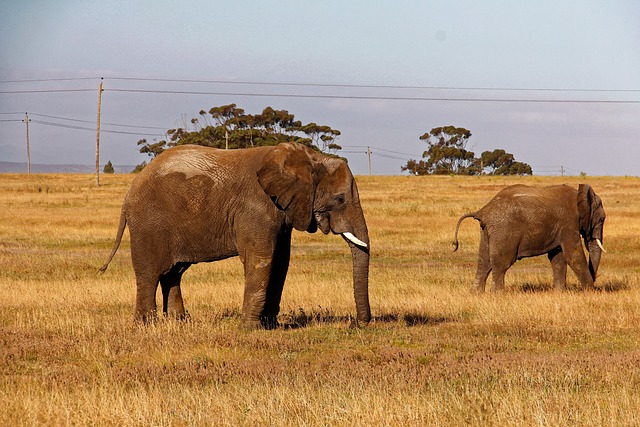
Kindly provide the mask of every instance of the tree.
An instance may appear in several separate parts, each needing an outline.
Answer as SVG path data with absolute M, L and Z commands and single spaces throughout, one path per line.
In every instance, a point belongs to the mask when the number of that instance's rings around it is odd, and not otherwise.
M 532 175 L 532 171 L 531 166 L 525 163 L 515 161 L 514 155 L 502 149 L 497 149 L 493 151 L 486 151 L 482 153 L 480 159 L 482 172 L 492 175 Z
M 146 154 L 153 158 L 160 154 L 164 151 L 167 144 L 167 141 L 164 140 L 158 141 L 154 139 L 154 142 L 150 143 L 145 139 L 142 139 L 137 142 L 137 144 L 140 148 L 139 150 L 141 154 Z
M 423 154 L 423 159 L 422 164 L 414 161 L 401 168 L 402 171 L 408 171 L 412 173 L 421 175 L 428 174 L 461 174 L 466 175 L 475 174 L 477 170 L 474 153 L 466 149 L 467 143 L 472 134 L 468 129 L 451 126 L 431 128 L 431 131 L 420 136 L 420 139 L 426 141 L 429 147 Z
M 479 175 L 483 173 L 493 175 L 532 175 L 532 169 L 528 164 L 515 161 L 514 155 L 502 149 L 483 152 L 480 157 L 476 158 L 474 153 L 465 148 L 472 133 L 468 129 L 451 126 L 436 127 L 419 138 L 426 141 L 430 147 L 423 154 L 423 160 L 418 161 L 411 159 L 400 169 L 415 175 L 442 174 Z
M 333 155 L 342 148 L 335 142 L 341 132 L 315 123 L 304 125 L 286 110 L 276 110 L 271 107 L 267 107 L 259 114 L 254 115 L 246 114 L 244 110 L 235 104 L 229 104 L 210 108 L 208 113 L 204 110 L 199 110 L 199 116 L 189 120 L 183 120 L 183 127 L 168 130 L 165 139 L 149 143 L 145 138 L 138 141 L 140 152 L 155 157 L 166 149 L 178 145 L 192 144 L 231 149 L 270 145 L 276 145 L 282 142 L 298 142 L 329 154 Z
M 242 119 L 245 115 L 243 109 L 237 107 L 235 103 L 218 107 L 214 107 L 209 110 L 209 114 L 214 118 L 220 130 L 224 130 L 224 140 L 225 144 L 224 148 L 229 148 L 229 134 L 243 127 L 244 123 Z M 202 110 L 200 114 L 202 115 Z
M 406 165 L 401 167 L 401 171 L 407 171 L 414 175 L 425 175 L 429 174 L 428 166 L 424 160 L 416 160 L 412 159 L 408 161 Z
M 531 166 L 526 163 L 522 162 L 515 162 L 510 166 L 509 171 L 509 175 L 533 175 L 532 168 Z
M 132 172 L 134 174 L 141 172 L 144 168 L 145 166 L 146 168 L 147 163 L 148 162 L 144 161 L 142 163 L 136 166 Z
M 111 161 L 109 160 L 105 165 L 103 169 L 103 172 L 106 174 L 111 174 L 115 173 L 115 171 Z
M 340 130 L 335 130 L 328 126 L 321 126 L 314 123 L 310 123 L 301 127 L 300 130 L 308 136 L 313 144 L 323 152 L 333 154 L 342 149 L 342 147 L 334 142 L 341 134 Z

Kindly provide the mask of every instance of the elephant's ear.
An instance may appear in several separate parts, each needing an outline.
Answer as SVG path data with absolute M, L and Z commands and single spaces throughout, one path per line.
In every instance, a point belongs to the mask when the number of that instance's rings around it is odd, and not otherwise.
M 308 149 L 301 144 L 289 143 L 283 143 L 274 148 L 270 153 L 266 155 L 257 171 L 258 182 L 263 189 L 285 213 L 287 222 L 300 231 L 305 231 L 310 227 L 313 214 L 313 207 L 317 169 L 317 165 Z
M 578 188 L 577 203 L 579 216 L 580 230 L 586 237 L 591 235 L 594 224 L 592 216 L 596 210 L 599 199 L 592 188 L 589 184 L 580 184 Z

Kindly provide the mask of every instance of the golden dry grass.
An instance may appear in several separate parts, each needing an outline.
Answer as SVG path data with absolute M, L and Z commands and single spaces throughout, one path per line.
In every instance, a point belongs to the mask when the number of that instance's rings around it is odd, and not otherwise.
M 359 187 L 372 242 L 370 292 L 374 321 L 361 331 L 348 329 L 348 317 L 354 313 L 350 253 L 340 237 L 294 233 L 292 259 L 281 310 L 282 329 L 241 333 L 238 328 L 243 286 L 242 267 L 237 259 L 193 266 L 184 276 L 183 291 L 191 322 L 164 321 L 144 328 L 132 322 L 135 291 L 127 237 L 106 274 L 95 275 L 113 245 L 121 201 L 133 176 L 103 176 L 101 188 L 94 187 L 93 177 L 80 175 L 0 175 L 0 425 L 366 425 L 594 425 L 640 425 L 640 282 L 640 178 L 358 177 Z M 507 272 L 505 295 L 471 295 L 468 290 L 474 275 L 480 227 L 471 219 L 461 225 L 459 252 L 451 253 L 451 242 L 457 217 L 486 203 L 500 189 L 516 181 L 541 186 L 561 182 L 574 185 L 589 181 L 603 200 L 608 216 L 604 242 L 609 252 L 603 256 L 597 291 L 582 293 L 572 272 L 568 275 L 570 291 L 553 292 L 551 271 L 545 256 L 520 261 Z

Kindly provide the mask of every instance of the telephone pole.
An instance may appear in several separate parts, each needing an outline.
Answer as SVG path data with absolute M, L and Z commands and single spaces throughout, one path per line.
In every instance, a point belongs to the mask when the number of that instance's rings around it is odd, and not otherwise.
M 96 139 L 96 161 L 95 165 L 96 185 L 98 186 L 100 185 L 99 176 L 99 155 L 100 133 L 101 106 L 101 97 L 103 90 L 103 78 L 101 78 L 99 89 L 97 111 L 97 116 Z
M 369 146 L 367 146 L 368 164 L 368 171 L 370 177 L 371 175 L 371 151 Z
M 27 156 L 28 174 L 30 175 L 31 171 L 30 162 L 30 147 L 29 128 L 29 124 L 30 120 L 28 116 L 28 113 L 25 113 L 25 118 L 26 119 L 22 120 L 26 125 L 26 138 Z

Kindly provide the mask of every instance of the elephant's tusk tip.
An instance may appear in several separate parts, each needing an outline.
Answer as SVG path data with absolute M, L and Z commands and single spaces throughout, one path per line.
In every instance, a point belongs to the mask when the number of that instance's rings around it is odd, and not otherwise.
M 345 232 L 341 234 L 348 240 L 356 245 L 366 248 L 369 246 L 364 242 L 355 237 L 352 233 L 348 232 Z
M 601 239 L 596 239 L 596 242 L 599 247 L 602 251 L 606 253 L 607 252 L 603 246 L 600 240 Z

